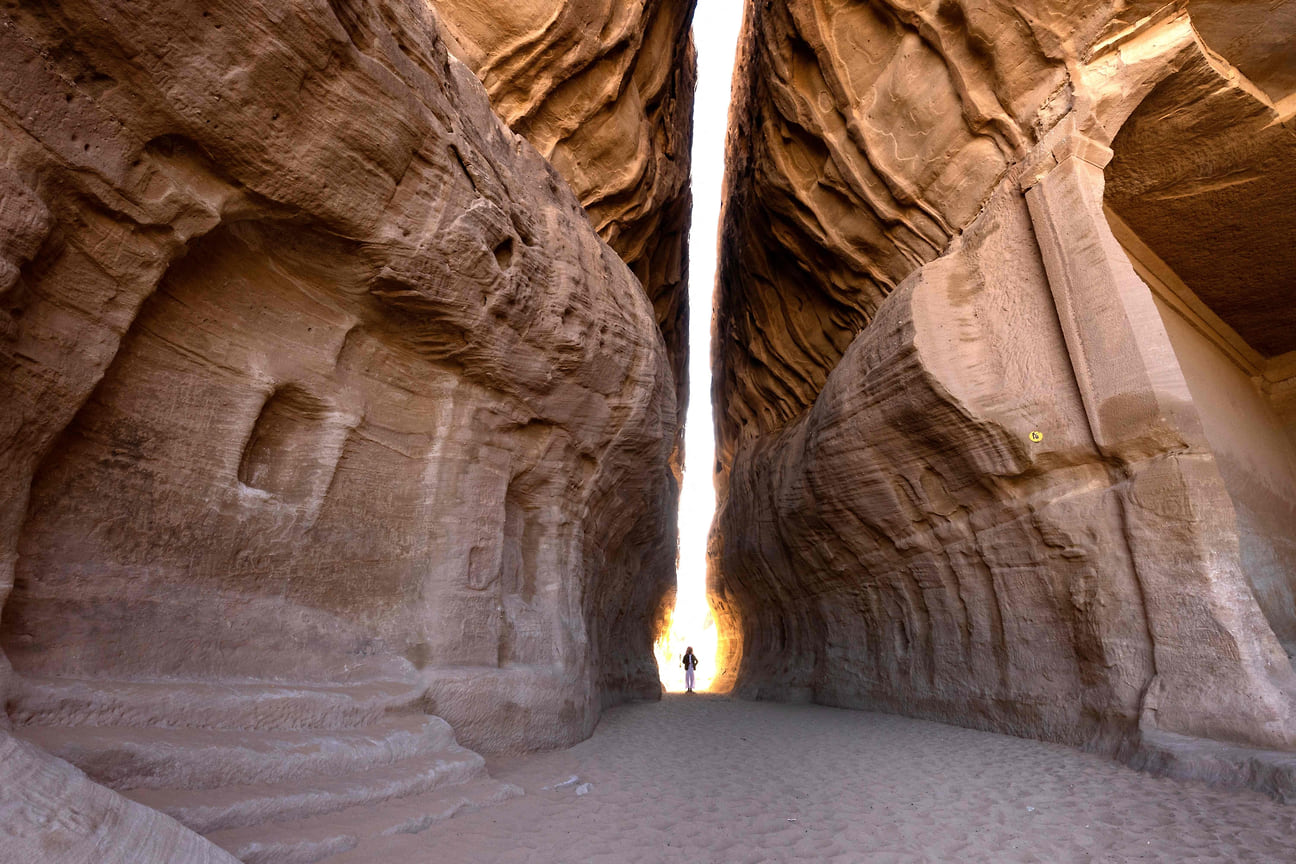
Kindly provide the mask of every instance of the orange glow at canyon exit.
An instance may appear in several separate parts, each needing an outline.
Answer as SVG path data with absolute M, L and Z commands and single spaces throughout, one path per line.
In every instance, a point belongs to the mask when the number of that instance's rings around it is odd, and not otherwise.
M 708 691 L 717 673 L 718 629 L 716 619 L 704 597 L 686 596 L 681 592 L 679 601 L 671 614 L 668 627 L 653 646 L 663 685 L 668 692 L 683 692 L 685 688 L 682 658 L 687 647 L 692 646 L 698 661 L 695 677 L 695 690 Z
M 716 490 L 713 482 L 714 438 L 710 380 L 712 291 L 715 284 L 715 250 L 720 211 L 721 178 L 724 174 L 724 146 L 737 40 L 743 3 L 699 3 L 692 25 L 697 52 L 697 83 L 693 132 L 692 175 L 703 180 L 693 185 L 693 209 L 689 261 L 689 375 L 693 395 L 688 402 L 684 452 L 686 457 L 679 511 L 679 549 L 676 604 L 664 633 L 659 633 L 654 649 L 662 683 L 669 692 L 684 691 L 683 651 L 691 644 L 698 659 L 695 685 L 698 690 L 710 690 L 720 671 L 717 654 L 720 642 L 717 621 L 707 599 L 708 531 L 713 519 Z M 726 640 L 726 658 L 732 661 L 732 643 Z

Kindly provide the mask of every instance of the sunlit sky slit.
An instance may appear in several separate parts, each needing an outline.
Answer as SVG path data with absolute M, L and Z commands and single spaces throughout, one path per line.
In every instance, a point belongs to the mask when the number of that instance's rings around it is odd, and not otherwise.
M 714 451 L 710 365 L 710 330 L 725 139 L 736 43 L 742 16 L 743 0 L 699 0 L 692 27 L 698 58 L 698 76 L 695 105 L 692 156 L 693 216 L 690 236 L 689 289 L 690 398 L 686 418 L 685 469 L 679 512 L 680 538 L 677 601 L 669 632 L 654 647 L 664 686 L 673 693 L 685 689 L 681 657 L 686 646 L 692 645 L 699 658 L 697 688 L 707 690 L 715 673 L 717 630 L 706 600 L 706 540 L 714 509 L 713 463 Z

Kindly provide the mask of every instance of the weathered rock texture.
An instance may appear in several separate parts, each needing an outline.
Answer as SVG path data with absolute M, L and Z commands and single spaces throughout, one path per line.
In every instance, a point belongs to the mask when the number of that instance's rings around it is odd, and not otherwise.
M 690 26 L 694 0 L 546 0 L 521 4 L 511 0 L 435 0 L 434 5 L 452 38 L 449 46 L 482 78 L 497 113 L 546 157 L 573 188 L 599 233 L 629 265 L 649 295 L 670 354 L 681 424 L 687 388 L 687 241 L 691 199 L 689 190 L 692 114 L 696 69 Z
M 232 864 L 238 860 L 157 811 L 131 801 L 89 780 L 83 772 L 31 745 L 0 732 L 0 861 L 24 864 L 31 862 L 65 862 L 69 864 L 133 864 L 144 861 Z
M 900 711 L 980 727 L 1133 752 L 1180 735 L 1260 748 L 1296 749 L 1296 677 L 1278 639 L 1296 636 L 1296 432 L 1290 314 L 1293 135 L 1292 3 L 1197 5 L 1031 2 L 876 3 L 793 0 L 748 6 L 731 119 L 715 353 L 720 502 L 714 545 L 714 593 L 730 625 L 743 634 L 739 693 Z
M 660 692 L 651 652 L 653 618 L 673 579 L 675 383 L 651 302 L 551 164 L 495 117 L 480 82 L 445 50 L 431 9 L 422 1 L 149 2 L 11 3 L 0 15 L 0 396 L 0 602 L 0 644 L 13 668 L 0 682 L 18 732 L 85 766 L 90 776 L 124 790 L 144 790 L 202 832 L 243 829 L 477 782 L 456 807 L 506 795 L 480 777 L 481 759 L 459 747 L 439 713 L 469 745 L 493 749 L 567 745 L 591 731 L 601 702 Z M 454 809 L 438 797 L 407 818 L 422 826 Z M 344 841 L 311 835 L 323 850 Z
M 691 212 L 690 165 L 696 61 L 690 26 L 695 0 L 579 0 L 543 0 L 521 4 L 499 0 L 434 0 L 449 50 L 473 69 L 485 85 L 495 112 L 539 151 L 571 186 L 598 232 L 631 269 L 649 297 L 666 346 L 676 389 L 676 423 L 672 462 L 676 483 L 660 502 L 673 533 L 683 466 L 683 424 L 688 394 L 687 244 Z M 658 604 L 657 633 L 674 600 L 664 594 Z M 646 695 L 651 685 L 635 684 L 636 695 Z

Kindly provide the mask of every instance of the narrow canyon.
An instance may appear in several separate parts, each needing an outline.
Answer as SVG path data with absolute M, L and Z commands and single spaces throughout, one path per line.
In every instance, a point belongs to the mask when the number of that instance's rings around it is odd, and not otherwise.
M 591 736 L 605 708 L 662 694 L 654 653 L 674 597 L 686 403 L 711 398 L 716 436 L 715 488 L 707 589 L 720 626 L 719 686 L 737 697 L 882 711 L 1097 750 L 1143 770 L 1296 797 L 1296 224 L 1296 1 L 744 0 L 719 226 L 699 225 L 694 255 L 719 236 L 714 306 L 687 302 L 692 183 L 690 163 L 696 72 L 691 0 L 13 0 L 0 9 L 0 838 L 0 862 L 316 862 L 359 850 L 375 835 L 432 831 L 453 813 L 502 804 L 524 791 L 487 773 L 484 756 L 569 747 Z M 689 316 L 712 320 L 712 382 L 687 380 Z

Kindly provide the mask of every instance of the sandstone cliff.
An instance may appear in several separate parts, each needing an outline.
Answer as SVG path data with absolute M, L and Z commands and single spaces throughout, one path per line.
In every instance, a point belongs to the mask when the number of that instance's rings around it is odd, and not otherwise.
M 452 38 L 449 45 L 482 78 L 497 113 L 546 157 L 573 188 L 599 233 L 630 267 L 650 297 L 671 358 L 681 422 L 687 389 L 687 244 L 691 197 L 689 192 L 692 116 L 696 63 L 689 27 L 695 0 L 636 0 L 632 2 L 548 0 L 521 4 L 507 0 L 436 0 L 435 6 Z
M 713 590 L 731 625 L 743 634 L 739 693 L 893 710 L 1020 734 L 1146 753 L 1171 734 L 1296 750 L 1296 676 L 1277 638 L 1296 634 L 1296 419 L 1291 412 L 1290 305 L 1278 299 L 1291 275 L 1292 68 L 1293 4 L 1128 4 L 1060 2 L 844 3 L 749 4 L 735 83 L 714 350 L 721 507 L 715 528 Z
M 0 464 L 0 644 L 13 669 L 2 682 L 18 732 L 124 789 L 153 789 L 157 803 L 204 832 L 238 829 L 260 818 L 308 817 L 288 792 L 313 770 L 360 771 L 408 755 L 414 767 L 394 778 L 367 775 L 324 795 L 333 809 L 371 800 L 380 788 L 426 792 L 445 769 L 466 780 L 482 770 L 431 711 L 448 719 L 463 742 L 491 749 L 567 745 L 590 733 L 602 702 L 660 691 L 651 656 L 652 621 L 673 578 L 675 382 L 652 303 L 553 166 L 497 118 L 478 79 L 446 51 L 430 8 L 420 0 L 382 2 L 152 3 L 146 8 L 80 0 L 10 5 L 0 19 L 0 315 L 3 460 Z M 166 790 L 206 790 L 223 782 L 279 784 L 217 819 L 209 802 Z M 158 763 L 151 729 L 191 727 L 198 737 Z M 265 775 L 256 747 L 301 750 Z M 233 743 L 237 728 L 278 744 Z
M 522 4 L 497 0 L 437 0 L 433 3 L 451 51 L 479 75 L 497 114 L 539 151 L 571 186 L 599 234 L 628 265 L 647 294 L 666 345 L 676 389 L 675 449 L 672 459 L 677 488 L 665 491 L 659 505 L 668 516 L 664 528 L 674 536 L 683 461 L 683 422 L 688 393 L 687 243 L 691 212 L 690 169 L 692 114 L 696 64 L 690 29 L 694 0 L 637 0 L 630 2 L 547 0 Z M 636 608 L 655 603 L 661 615 L 668 609 L 674 576 L 659 580 L 633 601 Z M 611 674 L 604 692 L 645 696 L 655 688 L 638 669 L 629 687 Z M 674 569 L 674 561 L 658 556 L 640 568 L 657 573 Z M 609 595 L 596 601 L 598 610 L 622 609 L 623 598 Z

